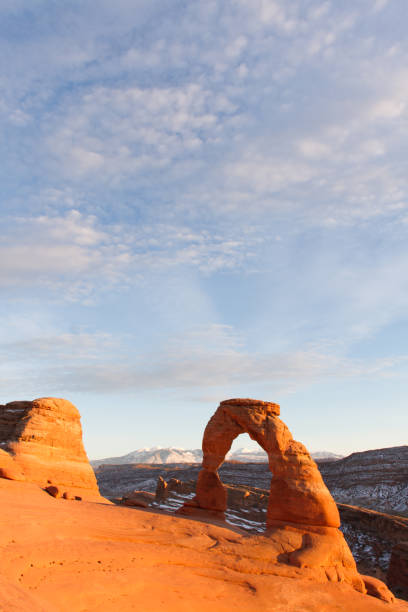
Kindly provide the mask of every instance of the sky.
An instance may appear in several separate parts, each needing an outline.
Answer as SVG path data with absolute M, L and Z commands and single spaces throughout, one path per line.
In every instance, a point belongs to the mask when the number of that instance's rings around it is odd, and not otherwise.
M 0 253 L 0 403 L 46 396 L 66 397 L 81 412 L 86 450 L 91 458 L 106 457 L 149 446 L 200 448 L 204 427 L 220 401 L 232 397 L 251 397 L 280 403 L 282 417 L 294 435 L 310 449 L 342 453 L 407 444 L 408 344 L 408 49 L 406 0 L 189 0 L 0 0 L 0 208 L 1 230 Z M 242 435 L 233 446 L 257 447 Z

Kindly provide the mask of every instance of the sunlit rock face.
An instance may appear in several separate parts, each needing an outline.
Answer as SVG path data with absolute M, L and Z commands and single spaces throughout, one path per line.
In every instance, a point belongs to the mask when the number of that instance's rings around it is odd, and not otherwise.
M 340 521 L 338 509 L 323 480 L 316 464 L 303 444 L 294 440 L 285 423 L 279 418 L 280 408 L 278 404 L 251 399 L 240 399 L 223 400 L 205 428 L 203 439 L 203 458 L 202 467 L 198 477 L 195 497 L 185 502 L 179 513 L 203 516 L 207 514 L 223 521 L 227 504 L 227 494 L 217 472 L 224 461 L 234 439 L 242 433 L 248 433 L 268 455 L 269 466 L 273 476 L 271 481 L 266 523 L 267 527 L 266 534 L 270 539 L 270 556 L 278 561 L 301 568 L 312 568 L 319 579 L 333 581 L 346 581 L 362 593 L 369 589 L 370 593 L 386 601 L 392 601 L 393 596 L 384 584 L 367 579 L 367 588 L 365 578 L 358 573 L 352 554 L 339 529 Z
M 61 494 L 67 493 L 88 499 L 99 498 L 99 490 L 94 473 L 89 463 L 82 441 L 82 431 L 79 412 L 75 406 L 65 399 L 51 398 L 42 398 L 32 401 L 16 401 L 0 406 L 0 477 L 16 480 L 23 480 L 45 487 L 53 486 L 61 490 Z
M 205 429 L 203 440 L 203 462 L 197 485 L 197 503 L 200 508 L 221 512 L 226 510 L 226 495 L 217 471 L 223 462 L 235 438 L 242 433 L 247 433 L 264 449 L 268 456 L 269 466 L 273 476 L 270 489 L 270 499 L 267 515 L 267 526 L 279 521 L 339 528 L 340 518 L 336 505 L 323 481 L 317 466 L 303 444 L 294 440 L 288 428 L 279 417 L 280 409 L 278 404 L 249 399 L 230 399 L 222 402 Z

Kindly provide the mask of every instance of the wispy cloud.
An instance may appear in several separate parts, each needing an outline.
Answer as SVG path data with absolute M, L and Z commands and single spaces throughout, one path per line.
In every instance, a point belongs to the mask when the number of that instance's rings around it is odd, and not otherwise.
M 86 391 L 95 393 L 146 392 L 154 390 L 179 390 L 191 388 L 211 390 L 222 387 L 236 390 L 243 386 L 258 385 L 269 388 L 287 388 L 292 392 L 312 383 L 334 380 L 361 379 L 376 380 L 380 377 L 394 378 L 406 373 L 408 355 L 365 360 L 342 357 L 322 346 L 311 346 L 289 352 L 263 353 L 248 351 L 242 338 L 231 326 L 213 325 L 191 329 L 179 336 L 168 338 L 159 352 L 135 355 L 130 358 L 126 340 L 100 333 L 94 334 L 83 333 L 33 338 L 28 341 L 6 344 L 1 352 L 8 357 L 7 370 L 9 374 L 13 371 L 13 363 L 17 362 L 24 373 L 26 390 L 41 385 L 61 391 L 74 393 Z M 31 371 L 31 357 L 34 353 L 39 365 L 35 373 Z
M 236 115 L 237 108 L 225 95 L 216 94 L 199 84 L 191 83 L 181 87 L 146 88 L 130 87 L 114 88 L 100 87 L 93 89 L 69 104 L 66 114 L 57 119 L 58 126 L 48 140 L 51 155 L 65 161 L 64 168 L 66 173 L 81 176 L 88 173 L 96 173 L 112 177 L 116 181 L 125 175 L 149 169 L 158 169 L 188 155 L 197 155 L 204 144 L 212 143 L 224 136 L 230 117 Z
M 113 232 L 109 234 L 99 228 L 95 218 L 91 216 L 85 216 L 76 210 L 71 210 L 68 214 L 58 217 L 41 216 L 33 218 L 28 217 L 13 219 L 8 227 L 8 234 L 0 247 L 0 283 L 2 287 L 45 287 L 64 292 L 65 297 L 74 297 L 77 291 L 82 292 L 88 283 L 92 285 L 96 283 L 112 284 L 119 283 L 124 280 L 123 271 L 129 263 L 130 255 L 128 248 L 121 241 L 119 236 Z
M 254 257 L 263 238 L 249 227 L 241 234 L 233 230 L 215 234 L 208 229 L 195 229 L 186 225 L 165 224 L 161 223 L 126 227 L 122 225 L 102 225 L 94 215 L 82 215 L 78 210 L 72 209 L 62 216 L 21 217 L 8 219 L 8 233 L 0 248 L 0 287 L 44 287 L 61 294 L 60 299 L 85 299 L 96 290 L 103 292 L 113 286 L 125 288 L 140 282 L 152 273 L 185 267 L 208 274 L 217 270 L 241 268 Z

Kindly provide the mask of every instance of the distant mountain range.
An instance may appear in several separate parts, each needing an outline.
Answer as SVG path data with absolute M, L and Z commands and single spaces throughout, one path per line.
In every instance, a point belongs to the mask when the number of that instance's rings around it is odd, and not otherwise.
M 138 449 L 122 456 L 94 460 L 90 462 L 93 467 L 97 467 L 104 464 L 162 464 L 185 463 L 201 463 L 202 459 L 202 449 L 196 449 L 187 450 L 173 447 L 168 448 L 154 447 L 148 448 Z M 267 462 L 267 454 L 262 450 L 256 450 L 241 448 L 227 454 L 227 460 L 248 463 L 258 463 Z M 313 458 L 317 461 L 334 461 L 342 458 L 342 455 L 340 455 L 326 451 L 319 451 L 321 452 L 311 453 Z

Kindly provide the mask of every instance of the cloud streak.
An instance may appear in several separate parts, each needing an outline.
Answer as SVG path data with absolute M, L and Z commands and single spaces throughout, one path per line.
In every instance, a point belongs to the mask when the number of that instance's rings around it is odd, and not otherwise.
M 248 226 L 242 236 L 234 230 L 215 234 L 208 229 L 161 223 L 126 227 L 122 225 L 102 225 L 95 216 L 83 214 L 72 208 L 64 216 L 44 215 L 36 217 L 21 217 L 8 219 L 8 235 L 0 246 L 0 287 L 44 287 L 62 293 L 61 298 L 74 298 L 76 289 L 80 300 L 88 286 L 89 292 L 115 287 L 125 287 L 143 282 L 143 278 L 158 272 L 185 267 L 195 269 L 204 274 L 210 274 L 217 270 L 241 268 L 254 257 L 256 250 L 264 239 Z
M 40 381 L 43 386 L 70 393 L 84 392 L 99 393 L 144 392 L 155 390 L 169 391 L 193 388 L 210 390 L 222 387 L 234 389 L 256 385 L 272 389 L 286 387 L 292 392 L 307 385 L 332 379 L 348 380 L 364 378 L 368 381 L 380 378 L 398 378 L 406 374 L 408 355 L 365 360 L 341 357 L 327 350 L 327 346 L 311 346 L 289 352 L 263 353 L 250 352 L 246 349 L 242 339 L 230 326 L 212 325 L 211 326 L 192 329 L 180 336 L 169 339 L 160 351 L 151 354 L 135 355 L 129 361 L 129 349 L 126 345 L 126 339 L 114 338 L 106 334 L 64 334 L 57 336 L 32 338 L 28 341 L 11 343 L 4 346 L 3 357 L 7 354 L 8 361 L 7 370 L 13 372 L 13 362 L 23 366 L 26 388 L 34 387 Z M 29 366 L 33 353 L 41 368 L 33 375 Z

